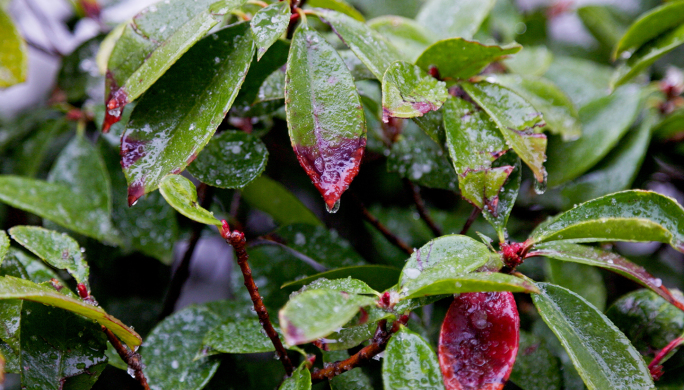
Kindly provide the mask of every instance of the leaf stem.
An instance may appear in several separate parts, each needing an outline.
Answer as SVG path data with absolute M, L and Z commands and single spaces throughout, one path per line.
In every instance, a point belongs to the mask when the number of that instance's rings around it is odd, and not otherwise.
M 248 0 L 247 3 L 248 4 L 252 4 L 257 5 L 263 8 L 267 7 L 268 5 L 266 2 L 258 0 Z
M 478 207 L 474 207 L 470 215 L 463 228 L 459 234 L 461 235 L 465 235 L 468 231 L 471 226 L 474 222 L 477 217 L 480 213 L 482 211 Z
M 397 236 L 390 231 L 374 216 L 367 210 L 365 206 L 362 202 L 356 195 L 352 193 L 353 198 L 355 199 L 362 213 L 363 217 L 391 243 L 409 255 L 413 254 L 413 249 L 407 244 Z
M 659 351 L 651 362 L 648 367 L 651 374 L 654 380 L 658 380 L 663 374 L 661 362 L 668 355 L 677 347 L 684 343 L 684 337 L 680 336 L 672 341 L 662 349 Z
M 425 203 L 420 195 L 420 191 L 418 186 L 407 179 L 404 179 L 405 186 L 408 188 L 412 196 L 418 212 L 420 216 L 426 223 L 432 232 L 437 238 L 443 235 L 442 231 L 440 228 L 429 215 L 425 206 Z
M 232 246 L 236 252 L 238 264 L 242 272 L 244 280 L 244 284 L 249 293 L 260 322 L 267 335 L 270 339 L 274 346 L 281 362 L 288 376 L 292 374 L 294 368 L 281 341 L 270 320 L 268 312 L 259 293 L 258 288 L 253 279 L 251 269 L 248 262 L 249 257 L 246 251 L 246 241 L 244 235 L 241 231 L 234 230 L 231 232 L 227 222 L 223 220 L 223 225 L 220 229 L 221 234 L 228 244 Z
M 110 343 L 115 349 L 121 358 L 134 373 L 134 378 L 139 382 L 143 389 L 150 390 L 148 383 L 143 371 L 144 366 L 142 362 L 142 357 L 136 352 L 130 350 L 120 342 L 120 340 L 107 328 L 103 324 L 102 330 L 106 335 Z

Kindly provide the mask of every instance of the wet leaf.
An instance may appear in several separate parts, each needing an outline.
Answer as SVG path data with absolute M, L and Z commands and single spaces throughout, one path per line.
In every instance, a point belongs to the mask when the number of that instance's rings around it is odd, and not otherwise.
M 457 177 L 444 150 L 414 124 L 409 122 L 403 130 L 401 134 L 393 144 L 387 159 L 387 171 L 396 172 L 401 176 L 410 180 L 416 184 L 431 188 L 438 188 L 455 191 L 457 187 Z
M 276 2 L 265 7 L 255 13 L 250 24 L 257 50 L 257 58 L 260 60 L 270 46 L 282 36 L 286 31 L 290 21 L 291 11 L 290 6 L 288 2 Z
M 305 362 L 295 370 L 290 377 L 285 380 L 279 388 L 279 390 L 310 390 L 312 385 L 311 382 L 311 373 L 307 368 Z
M 337 50 L 339 54 L 345 63 L 347 67 L 351 73 L 355 81 L 375 79 L 375 75 L 364 65 L 354 53 L 350 50 L 344 49 L 346 50 Z
M 5 231 L 1 230 L 0 231 L 0 264 L 2 264 L 2 262 L 7 254 L 7 253 L 9 249 L 10 241 Z
M 404 58 L 400 52 L 379 33 L 365 24 L 338 12 L 328 10 L 318 9 L 314 12 L 326 23 L 331 26 L 333 30 L 340 38 L 368 68 L 375 76 L 378 80 L 382 80 L 386 69 L 393 63 L 399 60 L 409 60 L 408 58 Z
M 242 190 L 242 196 L 249 205 L 262 211 L 268 214 L 280 225 L 288 225 L 296 223 L 302 223 L 314 225 L 322 225 L 322 222 L 298 199 L 281 184 L 263 175 L 253 181 Z
M 32 129 L 30 136 L 21 142 L 17 142 L 17 147 L 13 149 L 11 157 L 3 164 L 3 168 L 6 168 L 5 172 L 27 177 L 36 177 L 39 172 L 44 168 L 51 150 L 60 145 L 59 136 L 73 129 L 73 126 L 67 122 L 64 118 L 59 119 L 49 119 L 40 124 L 36 129 Z
M 617 58 L 624 52 L 631 49 L 637 49 L 644 45 L 648 42 L 655 39 L 680 26 L 684 21 L 684 3 L 677 1 L 673 1 L 652 9 L 642 15 L 633 23 L 622 37 L 616 46 L 613 53 L 613 59 Z
M 210 357 L 206 357 L 194 360 L 197 353 L 201 348 L 204 335 L 213 328 L 219 325 L 221 320 L 217 314 L 203 306 L 190 306 L 169 316 L 156 326 L 147 337 L 140 351 L 146 366 L 145 372 L 151 389 L 158 390 L 200 390 L 207 384 L 218 368 L 220 361 Z
M 534 255 L 542 256 L 557 260 L 582 264 L 606 269 L 621 275 L 634 281 L 651 290 L 659 295 L 667 301 L 680 308 L 684 308 L 684 304 L 682 300 L 673 295 L 667 288 L 662 285 L 662 281 L 656 278 L 649 273 L 642 267 L 617 254 L 592 247 L 564 242 L 549 242 L 537 246 L 533 249 Z
M 438 145 L 445 145 L 445 131 L 443 127 L 443 114 L 441 110 L 439 111 L 431 111 L 420 117 L 411 118 L 413 122 Z
M 125 105 L 135 100 L 169 70 L 174 63 L 195 44 L 231 10 L 242 5 L 246 0 L 176 0 L 172 2 L 161 2 L 150 6 L 135 16 L 126 26 L 117 41 L 109 57 L 107 69 L 106 98 L 107 112 L 103 128 L 105 132 L 120 119 L 122 110 Z M 207 50 L 220 58 L 227 57 L 224 53 Z M 185 72 L 185 79 L 195 79 L 189 76 L 194 72 Z M 197 53 L 189 56 L 196 57 Z
M 505 59 L 502 62 L 507 69 L 513 73 L 521 75 L 532 76 L 541 76 L 548 71 L 554 58 L 550 50 L 543 46 L 525 46 L 515 55 Z
M 572 142 L 565 142 L 557 138 L 550 138 L 548 158 L 546 165 L 549 174 L 548 186 L 553 187 L 578 177 L 592 167 L 612 149 L 631 126 L 639 112 L 642 100 L 640 90 L 637 86 L 631 85 L 619 89 L 610 95 L 593 101 L 580 109 L 579 115 L 582 126 L 582 137 Z
M 353 369 L 332 378 L 329 383 L 332 390 L 373 390 L 371 379 L 362 369 Z M 333 363 L 337 361 L 341 361 L 347 359 L 351 355 L 346 351 L 323 351 L 323 363 Z
M 58 269 L 65 269 L 79 283 L 83 283 L 88 285 L 89 267 L 84 258 L 79 245 L 77 241 L 65 234 L 35 226 L 16 226 L 8 230 L 13 239 L 52 266 Z
M 517 292 L 534 293 L 538 292 L 537 288 L 532 284 L 522 279 L 515 276 L 494 272 L 475 272 L 456 277 L 444 276 L 440 273 L 427 271 L 422 273 L 415 279 L 405 284 L 401 291 L 402 295 L 402 299 L 406 299 L 434 295 L 441 295 L 476 292 L 506 291 Z
M 339 291 L 348 293 L 379 296 L 380 293 L 372 289 L 363 281 L 349 277 L 345 278 L 340 278 L 331 280 L 324 278 L 319 278 L 303 287 L 299 292 L 321 289 Z
M 308 277 L 285 283 L 280 287 L 284 289 L 296 289 L 322 278 L 327 279 L 336 279 L 349 277 L 363 281 L 376 290 L 383 291 L 395 285 L 400 274 L 400 270 L 396 268 L 382 265 L 364 265 L 358 266 L 340 268 L 313 275 Z
M 604 315 L 578 295 L 564 288 L 545 283 L 537 283 L 542 293 L 532 295 L 533 301 L 544 321 L 554 332 L 569 355 L 573 363 L 589 389 L 632 389 L 637 388 L 650 389 L 654 387 L 648 368 L 639 354 L 622 332 Z
M 379 17 L 372 20 L 368 21 L 368 26 L 377 31 L 389 41 L 393 45 L 408 57 L 413 64 L 426 48 L 434 42 L 432 34 L 424 27 L 413 20 L 399 16 L 388 15 Z
M 26 45 L 10 17 L 4 9 L 0 8 L 0 34 L 3 38 L 0 47 L 0 88 L 5 88 L 25 81 L 28 73 L 28 55 Z
M 537 227 L 529 239 L 533 244 L 551 241 L 582 242 L 621 241 L 657 241 L 671 244 L 676 250 L 684 252 L 684 227 L 678 224 L 684 217 L 684 210 L 674 199 L 654 192 L 641 190 L 628 190 L 601 197 L 581 204 Z
M 625 63 L 617 68 L 611 81 L 611 87 L 615 88 L 626 83 L 635 77 L 661 57 L 673 50 L 684 43 L 684 26 L 679 26 L 654 39 L 638 49 Z
M 601 312 L 605 311 L 607 291 L 603 279 L 599 270 L 594 267 L 577 263 L 548 260 L 545 267 L 547 281 L 554 284 L 565 288 L 578 294 L 594 306 Z
M 326 267 L 334 269 L 340 267 L 356 266 L 366 264 L 366 262 L 353 248 L 348 241 L 338 235 L 337 232 L 329 230 L 324 227 L 301 223 L 297 223 L 279 228 L 273 234 L 277 241 L 315 260 Z
M 336 212 L 337 202 L 358 172 L 359 166 L 366 144 L 366 131 L 363 109 L 352 77 L 347 67 L 335 50 L 316 31 L 302 25 L 295 33 L 292 41 L 287 70 L 285 96 L 286 108 L 290 138 L 299 162 L 323 197 L 329 211 Z
M 466 83 L 462 85 L 464 89 L 470 96 L 492 119 L 502 133 L 506 142 L 530 168 L 533 172 L 536 180 L 540 183 L 546 183 L 546 171 L 543 164 L 546 159 L 546 153 L 547 140 L 545 135 L 534 132 L 536 127 L 543 124 L 541 114 L 524 99 L 509 89 L 498 85 L 484 82 L 474 84 Z
M 81 383 L 82 388 L 90 388 L 107 365 L 107 360 L 104 353 L 106 349 L 106 338 L 99 326 L 72 313 L 31 302 L 24 302 L 21 319 L 21 386 L 30 389 L 60 390 L 66 388 L 71 388 L 71 382 Z
M 279 318 L 286 344 L 295 345 L 307 343 L 326 336 L 335 331 L 350 321 L 362 307 L 371 305 L 375 303 L 375 298 L 341 292 L 333 290 L 318 290 L 309 290 L 297 295 L 289 301 L 279 312 Z
M 129 206 L 141 196 L 156 189 L 165 175 L 182 171 L 197 155 L 204 146 L 209 141 L 233 102 L 249 68 L 254 52 L 254 48 L 248 23 L 240 23 L 210 35 L 198 43 L 153 86 L 137 104 L 121 141 L 122 166 L 129 185 Z
M 438 36 L 443 39 L 447 38 L 460 37 L 466 39 L 470 39 L 478 30 L 480 26 L 494 6 L 496 0 L 430 0 L 423 5 L 419 13 L 416 17 L 417 22 L 421 24 Z
M 95 57 L 99 49 L 104 36 L 100 35 L 83 43 L 70 54 L 62 59 L 62 66 L 57 77 L 57 85 L 66 95 L 67 101 L 72 102 L 77 102 L 89 99 L 95 100 L 99 103 L 103 97 L 102 86 L 105 79 L 99 71 L 95 61 Z
M 449 95 L 446 88 L 446 83 L 439 81 L 416 66 L 404 61 L 397 61 L 387 68 L 382 81 L 382 93 L 383 121 L 388 122 L 390 117 L 403 118 L 410 118 L 421 116 L 430 111 L 435 111 L 440 108 Z
M 362 14 L 351 5 L 343 0 L 311 0 L 306 3 L 310 6 L 315 7 L 324 8 L 336 11 L 346 15 L 361 22 L 366 21 Z
M 550 80 L 568 95 L 576 106 L 580 108 L 595 99 L 609 95 L 609 83 L 613 72 L 613 68 L 589 60 L 572 57 L 560 57 L 556 56 L 544 76 Z
M 285 75 L 284 69 L 278 69 L 269 75 L 259 88 L 259 90 L 255 104 L 257 103 L 273 101 L 279 100 L 283 100 L 282 104 L 284 104 Z
M 209 225 L 215 225 L 220 226 L 221 222 L 213 216 L 213 213 L 203 208 L 198 201 L 196 187 L 191 181 L 180 175 L 168 175 L 162 181 L 160 185 L 160 192 L 166 200 L 172 207 L 185 216 L 195 221 Z
M 416 65 L 427 71 L 432 67 L 436 67 L 441 78 L 449 80 L 465 80 L 480 73 L 487 65 L 493 62 L 501 60 L 521 50 L 522 46 L 515 44 L 505 46 L 485 45 L 479 42 L 467 40 L 463 38 L 453 38 L 441 40 L 428 47 L 416 60 Z
M 483 209 L 483 216 L 495 229 L 500 242 L 504 242 L 507 235 L 506 228 L 512 209 L 515 204 L 520 190 L 522 174 L 522 167 L 521 160 L 514 153 L 507 153 L 494 163 L 497 167 L 510 166 L 514 168 L 509 176 L 507 181 L 499 192 L 496 208 L 487 208 Z
M 253 135 L 237 131 L 226 131 L 212 138 L 194 162 L 188 166 L 188 172 L 202 182 L 218 188 L 243 188 L 261 174 L 265 169 L 268 157 L 268 151 L 262 141 Z
M 514 367 L 510 375 L 510 380 L 524 390 L 560 390 L 562 378 L 560 372 L 560 366 L 557 358 L 551 353 L 542 339 L 530 333 L 520 331 L 519 338 L 519 348 Z
M 428 342 L 419 335 L 402 326 L 398 332 L 393 335 L 386 347 L 382 368 L 382 375 L 385 390 L 409 390 L 416 389 L 443 390 L 444 386 L 436 354 Z
M 362 343 L 372 338 L 378 327 L 378 322 L 382 320 L 393 320 L 396 316 L 381 309 L 372 306 L 365 308 L 364 312 L 358 313 L 355 317 L 336 332 L 331 333 L 324 338 L 319 340 L 322 344 L 324 350 L 335 351 L 341 351 L 356 347 Z
M 490 292 L 488 293 L 467 293 L 457 296 L 452 303 L 441 327 L 438 350 L 440 365 L 447 390 L 472 389 L 501 390 L 510 374 L 518 351 L 519 337 L 519 314 L 511 292 Z
M 251 318 L 240 320 L 230 319 L 207 333 L 202 342 L 204 348 L 209 348 L 208 354 L 225 353 L 237 354 L 238 353 L 258 353 L 276 351 L 269 337 L 265 334 L 262 326 L 257 318 Z
M 125 343 L 132 348 L 136 347 L 141 344 L 142 340 L 138 334 L 115 318 L 108 314 L 101 308 L 84 302 L 57 292 L 54 288 L 10 276 L 0 277 L 0 299 L 19 299 L 37 302 L 67 310 L 93 320 L 107 327 Z

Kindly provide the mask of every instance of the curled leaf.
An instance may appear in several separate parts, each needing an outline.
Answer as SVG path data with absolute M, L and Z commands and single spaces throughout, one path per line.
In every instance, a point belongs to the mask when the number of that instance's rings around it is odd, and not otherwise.
M 440 108 L 449 95 L 446 89 L 446 83 L 437 80 L 418 67 L 407 62 L 397 61 L 388 67 L 383 77 L 382 88 L 383 121 L 387 123 L 390 117 L 409 118 L 420 116 L 430 111 L 435 111 Z

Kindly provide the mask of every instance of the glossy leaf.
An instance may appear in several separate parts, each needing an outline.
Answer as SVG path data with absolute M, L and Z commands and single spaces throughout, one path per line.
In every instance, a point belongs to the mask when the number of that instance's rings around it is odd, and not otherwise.
M 461 37 L 465 39 L 470 39 L 477 31 L 493 7 L 495 2 L 494 0 L 430 0 L 424 4 L 416 18 L 417 21 L 442 39 L 446 38 Z
M 341 13 L 333 11 L 320 9 L 315 11 L 323 21 L 332 27 L 333 30 L 340 38 L 368 68 L 375 76 L 378 80 L 382 80 L 386 69 L 393 63 L 399 60 L 406 60 L 397 49 L 376 31 L 371 29 L 369 26 Z
M 368 80 L 375 79 L 375 76 L 351 50 L 346 49 L 344 50 L 337 50 L 339 54 L 347 66 L 355 81 L 364 80 Z
M 285 74 L 284 69 L 278 69 L 269 75 L 259 88 L 258 94 L 255 103 L 267 102 L 271 101 L 282 100 L 284 105 Z
M 298 199 L 281 184 L 263 175 L 253 181 L 242 190 L 242 196 L 248 204 L 268 214 L 280 225 L 289 225 L 295 223 L 302 223 L 314 225 L 322 225 L 322 222 Z
M 522 46 L 515 44 L 505 46 L 485 45 L 479 42 L 467 40 L 463 38 L 452 38 L 438 41 L 430 46 L 420 55 L 416 61 L 416 65 L 427 71 L 432 67 L 436 67 L 439 72 L 440 77 L 447 80 L 465 80 L 480 73 L 487 65 L 493 62 L 501 60 L 521 50 Z
M 554 58 L 550 50 L 543 46 L 526 46 L 515 55 L 503 60 L 502 62 L 507 69 L 513 73 L 521 75 L 532 76 L 542 76 L 550 67 Z
M 157 325 L 147 337 L 140 351 L 146 365 L 145 374 L 152 389 L 193 390 L 200 390 L 207 384 L 218 368 L 220 361 L 204 357 L 194 361 L 195 356 L 202 346 L 203 337 L 210 330 L 219 325 L 221 320 L 217 314 L 203 306 L 191 306 L 173 314 Z
M 491 292 L 489 293 L 468 293 L 457 296 L 452 303 L 441 327 L 438 350 L 440 365 L 447 390 L 474 389 L 501 390 L 509 376 L 513 367 L 518 350 L 519 338 L 519 315 L 511 292 Z
M 331 290 L 354 294 L 373 295 L 379 296 L 380 293 L 372 289 L 363 281 L 348 277 L 346 278 L 340 278 L 331 280 L 324 278 L 319 278 L 303 287 L 300 292 L 312 290 Z
M 194 162 L 188 166 L 188 172 L 202 182 L 218 188 L 243 188 L 261 174 L 265 169 L 268 157 L 268 151 L 262 141 L 253 135 L 237 131 L 226 131 L 217 136 L 212 138 Z
M 0 47 L 0 88 L 5 88 L 25 81 L 28 73 L 28 55 L 26 45 L 23 40 L 9 15 L 5 11 L 4 9 L 0 8 L 0 34 L 3 38 Z
M 310 390 L 312 385 L 311 380 L 311 374 L 309 370 L 306 366 L 306 364 L 303 364 L 294 371 L 290 377 L 286 379 L 279 388 L 279 390 Z
M 248 23 L 241 23 L 212 34 L 199 42 L 156 83 L 137 104 L 121 142 L 122 165 L 129 185 L 129 206 L 141 196 L 156 189 L 165 175 L 182 171 L 197 155 L 211 137 L 232 104 L 249 68 L 254 52 L 254 48 Z
M 340 268 L 313 275 L 308 277 L 285 283 L 280 288 L 295 289 L 313 282 L 321 278 L 330 279 L 336 279 L 349 277 L 363 281 L 376 290 L 383 291 L 395 285 L 400 273 L 399 269 L 393 267 L 380 265 L 364 265 L 358 266 Z
M 337 351 L 341 351 L 356 347 L 373 337 L 378 327 L 378 322 L 382 320 L 392 320 L 396 317 L 394 315 L 376 307 L 371 306 L 366 308 L 364 312 L 360 312 L 350 321 L 337 331 L 329 334 L 325 338 L 317 340 L 322 344 L 324 350 Z M 401 309 L 395 305 L 395 309 Z
M 537 243 L 552 241 L 581 242 L 620 241 L 658 241 L 671 244 L 676 250 L 684 252 L 684 228 L 679 223 L 684 217 L 684 209 L 673 199 L 654 192 L 639 190 L 630 190 L 609 195 L 583 203 L 572 209 L 557 216 L 535 229 L 530 238 L 530 242 Z
M 108 314 L 101 308 L 62 294 L 50 287 L 34 283 L 30 281 L 9 276 L 0 278 L 0 299 L 19 299 L 33 301 L 61 308 L 72 312 L 93 320 L 107 327 L 125 343 L 132 348 L 136 347 L 141 344 L 142 340 L 140 336 L 130 328 L 126 326 L 117 319 Z
M 550 80 L 568 95 L 577 107 L 581 107 L 595 99 L 608 95 L 610 91 L 609 84 L 613 70 L 611 67 L 599 64 L 590 60 L 571 57 L 555 57 L 544 77 Z
M 408 57 L 413 64 L 416 60 L 425 49 L 435 41 L 432 34 L 425 28 L 413 20 L 399 16 L 387 15 L 368 21 L 368 26 L 377 31 L 389 41 L 393 45 Z
M 172 207 L 185 216 L 195 221 L 210 225 L 219 225 L 222 223 L 212 215 L 214 214 L 203 208 L 198 202 L 196 187 L 191 181 L 180 175 L 168 175 L 162 181 L 160 185 L 160 191 L 166 200 Z
M 515 276 L 494 272 L 475 272 L 456 277 L 443 276 L 441 273 L 431 272 L 423 272 L 420 276 L 410 282 L 406 283 L 401 291 L 402 295 L 402 299 L 406 299 L 434 295 L 441 295 L 476 292 L 507 291 L 516 292 L 535 293 L 539 291 L 533 284 Z
M 285 98 L 289 132 L 293 148 L 301 165 L 323 197 L 328 210 L 336 210 L 335 206 L 341 196 L 358 172 L 360 162 L 364 152 L 366 143 L 366 131 L 363 109 L 352 77 L 348 69 L 333 47 L 324 40 L 315 30 L 302 26 L 296 31 L 292 41 L 288 64 L 286 79 Z
M 684 21 L 684 3 L 677 1 L 673 1 L 654 8 L 640 16 L 629 28 L 627 32 L 622 37 L 616 46 L 613 53 L 613 60 L 626 51 L 632 49 L 637 49 L 648 42 L 666 33 L 670 30 L 679 27 Z
M 0 231 L 0 264 L 2 264 L 2 262 L 5 257 L 6 256 L 9 249 L 10 241 L 5 231 L 1 230 Z
M 332 378 L 329 383 L 332 390 L 373 390 L 372 382 L 369 376 L 361 369 L 354 369 L 346 372 Z M 349 353 L 346 351 L 323 351 L 323 360 L 324 364 L 344 360 L 349 357 Z
M 271 45 L 286 31 L 290 21 L 291 11 L 289 4 L 285 2 L 276 2 L 265 7 L 254 14 L 250 24 L 257 50 L 257 57 L 259 61 Z
M 57 145 L 59 145 L 58 137 L 73 129 L 73 126 L 68 123 L 65 119 L 49 119 L 42 123 L 35 129 L 32 130 L 30 136 L 19 143 L 17 147 L 13 149 L 11 157 L 2 167 L 9 169 L 5 172 L 10 172 L 19 176 L 31 177 L 35 177 L 44 167 L 51 150 Z
M 336 11 L 346 15 L 361 22 L 366 21 L 363 15 L 351 5 L 343 0 L 311 0 L 307 2 L 309 6 L 314 7 L 324 8 Z
M 662 285 L 662 281 L 648 273 L 643 267 L 633 263 L 617 254 L 592 247 L 564 242 L 550 242 L 536 246 L 533 251 L 535 255 L 547 257 L 557 260 L 582 264 L 606 269 L 619 274 L 632 280 L 651 290 L 659 295 L 667 301 L 676 306 L 684 309 L 684 301 L 671 293 L 667 288 Z
M 388 67 L 382 81 L 382 89 L 383 121 L 388 122 L 390 117 L 403 118 L 410 118 L 420 116 L 430 111 L 435 111 L 440 108 L 449 95 L 446 88 L 446 83 L 437 80 L 415 65 L 399 60 Z
M 510 380 L 524 390 L 560 390 L 562 379 L 558 360 L 551 352 L 542 339 L 532 334 L 520 330 L 519 339 L 519 347 L 514 367 L 510 375 Z
M 257 318 L 248 318 L 250 319 L 237 320 L 231 319 L 216 327 L 207 333 L 202 341 L 204 348 L 209 348 L 208 354 L 223 353 L 255 353 L 270 352 L 275 350 L 274 346 L 269 338 L 264 332 L 262 326 Z
M 366 261 L 356 252 L 348 241 L 341 237 L 335 232 L 322 227 L 308 224 L 298 223 L 282 227 L 272 233 L 277 241 L 315 260 L 322 265 L 328 268 L 334 269 L 340 267 L 356 266 L 366 264 Z
M 308 290 L 292 298 L 279 312 L 279 318 L 286 344 L 293 345 L 307 343 L 326 336 L 350 321 L 362 307 L 374 304 L 375 298 L 346 293 L 333 290 Z
M 639 354 L 622 332 L 604 315 L 578 295 L 564 288 L 544 283 L 537 283 L 542 293 L 532 295 L 533 301 L 544 321 L 554 332 L 567 352 L 582 378 L 589 389 L 632 389 L 637 388 L 650 389 L 654 387 L 648 368 Z
M 531 169 L 538 183 L 546 183 L 546 171 L 543 164 L 546 159 L 545 155 L 547 142 L 546 136 L 534 132 L 535 128 L 543 123 L 541 115 L 524 99 L 507 88 L 494 84 L 482 82 L 476 84 L 464 83 L 463 87 L 470 96 L 492 119 L 502 133 L 506 142 Z
M 89 267 L 84 258 L 79 245 L 77 241 L 65 234 L 35 226 L 16 226 L 8 230 L 13 239 L 52 266 L 58 269 L 66 269 L 78 283 L 88 284 Z
M 565 288 L 576 293 L 585 299 L 601 312 L 605 311 L 607 291 L 602 276 L 598 269 L 594 267 L 577 263 L 548 260 L 546 263 L 546 273 L 547 281 L 551 283 Z
M 498 166 L 512 166 L 513 169 L 507 181 L 499 192 L 496 208 L 487 208 L 483 209 L 483 216 L 495 229 L 500 242 L 504 242 L 507 234 L 506 229 L 511 212 L 516 202 L 520 190 L 522 175 L 522 166 L 520 158 L 516 155 L 512 153 L 507 153 L 495 163 Z
M 613 94 L 593 101 L 580 109 L 579 115 L 582 126 L 582 137 L 572 142 L 564 142 L 557 138 L 551 138 L 549 146 L 548 160 L 546 166 L 549 173 L 548 186 L 553 187 L 573 179 L 585 172 L 593 166 L 611 150 L 631 126 L 639 112 L 640 104 L 642 100 L 639 88 L 635 86 L 626 86 L 617 90 Z
M 393 335 L 386 347 L 382 368 L 382 375 L 385 390 L 405 390 L 419 389 L 441 390 L 445 388 L 443 383 L 436 354 L 428 342 L 419 335 L 402 326 L 398 332 Z
M 649 42 L 640 48 L 622 65 L 616 70 L 611 81 L 611 86 L 614 88 L 624 84 L 636 76 L 653 63 L 660 58 L 684 43 L 684 26 L 680 26 L 669 31 Z
M 194 45 L 232 9 L 241 6 L 246 0 L 176 0 L 172 3 L 162 2 L 150 6 L 138 14 L 127 24 L 116 43 L 109 58 L 107 69 L 106 97 L 107 112 L 103 128 L 105 132 L 120 119 L 123 106 L 136 99 L 153 85 L 185 53 Z

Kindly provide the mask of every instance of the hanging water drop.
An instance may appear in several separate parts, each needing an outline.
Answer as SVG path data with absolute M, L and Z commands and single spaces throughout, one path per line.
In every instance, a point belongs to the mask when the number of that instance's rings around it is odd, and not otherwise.
M 544 180 L 541 182 L 534 180 L 534 190 L 536 194 L 540 195 L 544 194 L 547 188 L 547 176 L 545 172 L 544 175 Z
M 326 209 L 329 213 L 333 214 L 337 212 L 339 210 L 340 206 L 340 200 L 338 199 L 331 208 L 326 202 Z

